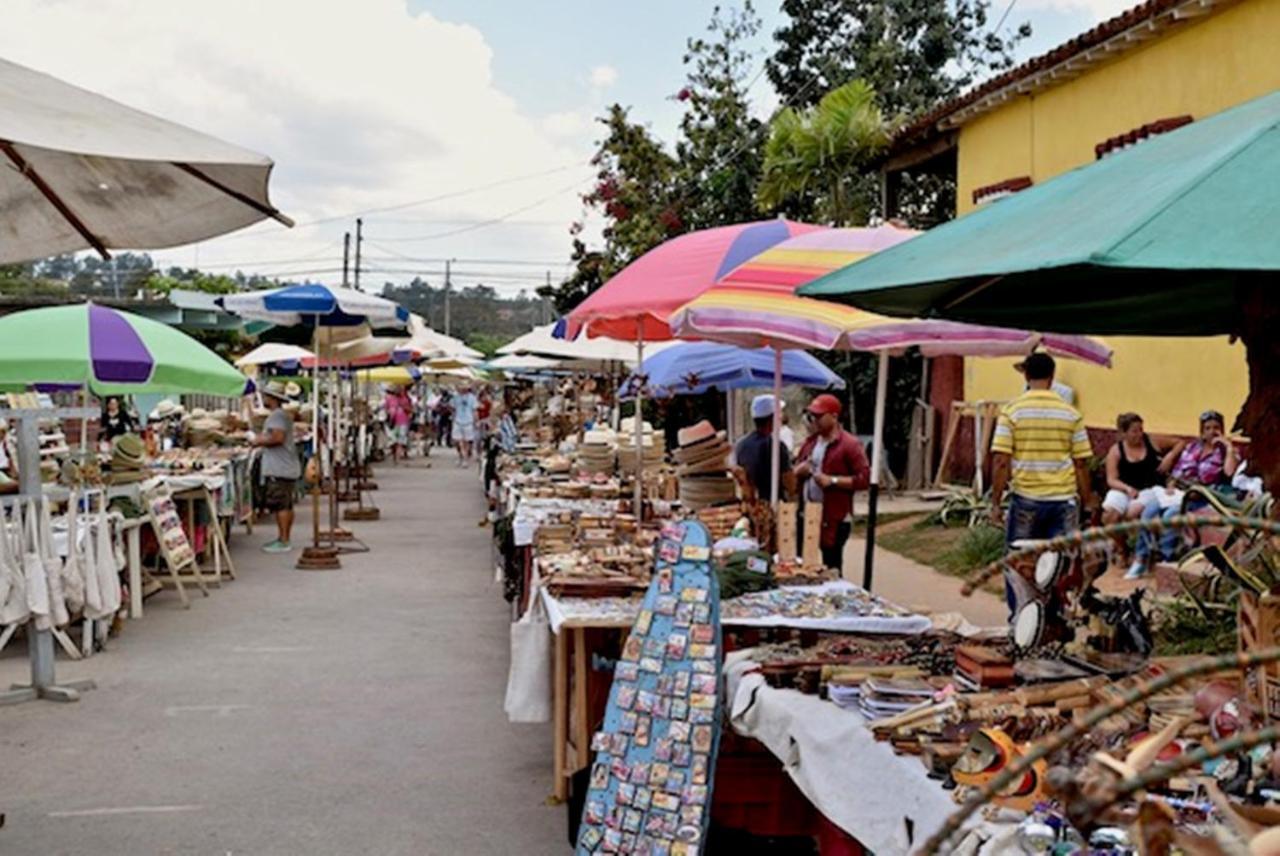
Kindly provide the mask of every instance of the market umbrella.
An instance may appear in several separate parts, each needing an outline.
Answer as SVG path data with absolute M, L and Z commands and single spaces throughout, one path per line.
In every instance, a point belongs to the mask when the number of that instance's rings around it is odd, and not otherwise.
M 770 347 L 749 349 L 717 342 L 686 342 L 674 345 L 646 359 L 636 373 L 632 375 L 624 386 L 625 394 L 634 394 L 642 382 L 657 398 L 679 394 L 699 394 L 711 389 L 727 390 L 766 387 L 774 381 L 775 353 Z M 805 351 L 791 350 L 783 353 L 781 377 L 786 384 L 828 389 L 843 389 L 845 384 L 839 376 L 815 357 Z
M 322 354 L 323 330 L 363 330 L 364 326 L 379 327 L 405 326 L 409 319 L 408 311 L 392 301 L 350 288 L 308 283 L 266 290 L 239 293 L 219 298 L 218 303 L 226 310 L 242 317 L 283 326 L 306 325 L 314 328 L 315 352 Z M 318 488 L 314 495 L 313 547 L 300 558 L 300 567 L 337 567 L 337 559 L 320 548 Z M 320 403 L 319 360 L 313 360 L 313 440 L 321 466 L 321 480 L 328 476 L 328 464 L 321 439 L 319 420 Z
M 917 238 L 801 287 L 801 295 L 853 304 L 875 312 L 906 317 L 943 317 L 964 321 L 1058 331 L 1135 335 L 1205 335 L 1237 332 L 1239 321 L 1236 285 L 1271 282 L 1280 267 L 1280 243 L 1274 237 L 1280 209 L 1280 95 L 1278 91 L 1153 138 L 1005 198 L 935 228 Z
M 305 360 L 310 360 L 313 356 L 311 351 L 298 346 L 282 343 L 265 343 L 260 345 L 236 360 L 235 365 L 241 368 L 264 365 L 285 364 L 301 364 Z
M 871 588 L 880 475 L 883 468 L 883 425 L 887 401 L 888 355 L 916 345 L 928 356 L 947 354 L 982 356 L 1025 354 L 1040 346 L 1060 355 L 1109 364 L 1110 350 L 1103 344 L 1075 336 L 1044 336 L 1022 331 L 934 321 L 900 321 L 866 311 L 796 295 L 796 287 L 915 237 L 919 233 L 887 224 L 872 228 L 836 228 L 807 232 L 777 244 L 724 275 L 713 286 L 674 313 L 669 321 L 674 332 L 680 336 L 773 347 L 779 365 L 783 349 L 808 348 L 880 351 L 872 450 L 864 587 Z M 775 469 L 771 502 L 777 507 L 779 414 L 775 412 L 773 461 Z M 775 375 L 775 397 L 780 395 L 781 378 Z
M 184 392 L 236 397 L 245 393 L 246 379 L 231 364 L 185 333 L 153 320 L 92 303 L 25 310 L 0 318 L 0 388 L 24 389 L 32 385 L 63 385 L 86 388 L 98 395 Z
M 110 248 L 161 248 L 191 243 L 245 227 L 267 217 L 292 225 L 268 200 L 268 180 L 273 164 L 268 158 L 175 123 L 142 112 L 37 71 L 0 59 L 0 163 L 11 168 L 0 170 L 0 265 L 91 248 L 106 257 Z
M 778 219 L 712 228 L 682 235 L 656 246 L 622 270 L 581 303 L 565 319 L 564 327 L 555 331 L 563 338 L 574 341 L 582 332 L 589 336 L 636 342 L 636 364 L 643 364 L 643 343 L 674 339 L 668 320 L 671 313 L 710 287 L 717 279 L 768 248 L 795 235 L 822 227 Z M 642 446 L 643 398 L 636 397 L 636 448 Z M 641 472 L 638 468 L 635 493 L 636 513 L 640 513 L 643 491 Z

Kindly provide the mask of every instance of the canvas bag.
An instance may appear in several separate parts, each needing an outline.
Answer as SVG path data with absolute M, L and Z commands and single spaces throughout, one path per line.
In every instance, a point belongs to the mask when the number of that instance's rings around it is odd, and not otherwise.
M 15 574 L 15 566 L 12 555 L 13 551 L 10 533 L 10 525 L 0 509 L 0 624 L 14 623 L 5 620 L 4 615 L 5 608 L 9 601 L 13 586 L 21 583 L 21 574 L 19 569 Z M 21 595 L 21 601 L 25 606 L 25 590 Z
M 50 604 L 50 616 L 53 626 L 60 627 L 67 625 L 70 621 L 63 584 L 63 575 L 64 561 L 53 547 L 52 522 L 49 501 L 41 501 L 40 506 L 39 533 L 40 537 L 40 551 L 44 565 Z
M 79 559 L 79 552 L 76 544 L 77 536 L 77 520 L 76 507 L 78 503 L 78 497 L 74 492 L 70 498 L 67 517 L 68 543 L 67 556 L 61 567 L 61 583 L 68 611 L 73 614 L 82 613 L 85 607 L 85 582 Z
M 551 720 L 552 635 L 542 599 L 535 589 L 528 611 L 510 628 L 510 666 L 504 708 L 511 723 L 545 723 Z
M 22 557 L 23 574 L 26 585 L 27 604 L 31 615 L 35 617 L 37 628 L 41 630 L 50 628 L 50 602 L 46 571 L 40 550 L 38 517 L 39 513 L 35 500 L 31 500 L 27 506 Z
M 119 577 L 119 571 L 111 535 L 109 515 L 105 493 L 101 498 L 100 508 L 95 525 L 96 541 L 95 565 L 97 570 L 100 591 L 102 595 L 104 617 L 114 615 L 121 608 L 122 592 Z
M 15 506 L 13 526 L 0 527 L 0 535 L 5 541 L 6 574 L 10 584 L 7 598 L 0 608 L 0 623 L 5 625 L 20 624 L 28 620 L 31 613 L 27 603 L 26 582 L 22 567 L 22 518 L 20 506 Z
M 85 543 L 83 552 L 78 554 L 80 568 L 85 584 L 85 596 L 84 617 L 91 619 L 104 618 L 108 613 L 104 611 L 104 599 L 95 562 L 95 549 L 90 528 L 85 526 Z M 80 528 L 73 519 L 72 543 L 77 545 L 80 535 Z

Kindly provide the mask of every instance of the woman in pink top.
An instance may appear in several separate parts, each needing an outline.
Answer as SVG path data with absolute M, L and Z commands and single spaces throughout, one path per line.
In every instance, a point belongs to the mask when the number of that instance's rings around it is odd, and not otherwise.
M 388 392 L 385 401 L 385 406 L 392 437 L 392 454 L 393 462 L 397 462 L 402 459 L 407 460 L 409 431 L 412 415 L 412 403 L 405 388 L 401 387 Z

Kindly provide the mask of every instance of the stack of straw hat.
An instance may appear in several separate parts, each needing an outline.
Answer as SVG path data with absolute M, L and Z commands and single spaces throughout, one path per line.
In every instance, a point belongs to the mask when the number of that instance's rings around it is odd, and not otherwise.
M 129 433 L 117 437 L 113 442 L 110 463 L 111 471 L 108 482 L 113 485 L 130 484 L 145 480 L 148 476 L 145 466 L 146 456 L 145 446 L 141 438 L 135 434 Z
M 682 503 L 693 510 L 736 500 L 736 484 L 727 472 L 727 457 L 731 449 L 723 432 L 717 432 L 706 420 L 680 430 L 678 437 L 679 446 L 673 454 L 677 467 Z

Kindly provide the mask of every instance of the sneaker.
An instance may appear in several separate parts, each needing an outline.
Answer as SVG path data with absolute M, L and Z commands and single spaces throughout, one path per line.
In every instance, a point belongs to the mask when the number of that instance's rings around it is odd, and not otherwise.
M 1147 574 L 1148 569 L 1145 563 L 1140 560 L 1136 560 L 1130 566 L 1124 577 L 1125 580 L 1135 580 L 1140 579 Z
M 291 546 L 288 542 L 284 542 L 279 540 L 273 540 L 262 547 L 263 552 L 270 553 L 286 553 L 291 551 Z

